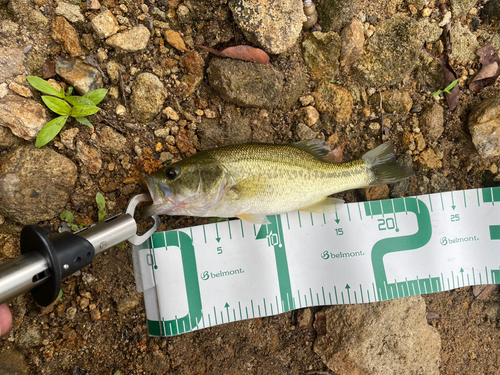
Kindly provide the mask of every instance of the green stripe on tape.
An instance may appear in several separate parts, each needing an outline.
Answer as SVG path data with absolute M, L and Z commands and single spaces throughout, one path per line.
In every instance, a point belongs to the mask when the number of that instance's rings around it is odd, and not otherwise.
M 490 239 L 493 240 L 500 240 L 500 225 L 491 225 L 489 226 L 490 232 Z

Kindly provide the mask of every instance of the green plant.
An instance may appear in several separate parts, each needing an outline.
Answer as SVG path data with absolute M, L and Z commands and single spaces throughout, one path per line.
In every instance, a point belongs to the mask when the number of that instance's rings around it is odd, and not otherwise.
M 448 93 L 449 95 L 451 91 L 458 82 L 458 79 L 457 79 L 452 82 L 443 90 L 439 90 L 433 93 L 432 94 L 433 97 L 440 95 L 443 93 Z
M 45 124 L 39 133 L 38 133 L 35 146 L 38 148 L 43 146 L 52 140 L 59 133 L 69 117 L 72 117 L 80 123 L 93 128 L 93 124 L 85 117 L 96 113 L 100 110 L 96 105 L 102 101 L 107 93 L 107 89 L 100 89 L 94 90 L 82 96 L 71 96 L 74 87 L 69 87 L 66 93 L 63 87 L 60 92 L 43 79 L 33 76 L 28 76 L 27 81 L 37 90 L 51 96 L 41 96 L 42 100 L 51 111 L 61 115 Z
M 60 302 L 62 302 L 63 291 L 61 288 L 58 296 L 59 303 Z
M 66 222 L 67 223 L 69 228 L 73 231 L 77 231 L 83 228 L 83 226 L 82 224 L 78 225 L 74 223 L 74 218 L 73 214 L 69 211 L 67 210 L 63 210 L 60 215 L 60 219 Z
M 96 194 L 96 198 L 95 198 L 98 209 L 98 221 L 103 221 L 106 215 L 106 209 L 105 211 L 106 206 L 105 199 L 103 195 L 99 192 Z

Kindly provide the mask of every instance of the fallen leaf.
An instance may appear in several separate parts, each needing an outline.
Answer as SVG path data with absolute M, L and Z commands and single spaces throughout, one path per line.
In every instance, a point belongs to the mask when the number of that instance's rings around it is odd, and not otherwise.
M 443 70 L 444 80 L 444 86 L 447 87 L 455 80 L 457 79 L 457 76 L 453 69 L 449 64 L 449 58 L 447 54 L 444 54 L 441 59 L 441 65 Z M 459 102 L 459 86 L 457 83 L 452 89 L 449 93 L 445 93 L 444 95 L 447 100 L 449 110 L 454 110 L 457 106 Z
M 484 285 L 476 286 L 473 288 L 473 292 L 477 299 L 481 300 L 485 300 L 492 292 L 498 289 L 498 285 L 496 284 L 493 284 L 489 285 Z
M 343 161 L 343 156 L 344 150 L 348 142 L 344 142 L 339 146 L 329 152 L 325 157 L 325 161 L 327 161 L 333 163 L 342 163 Z
M 217 56 L 222 57 L 235 59 L 254 62 L 266 65 L 270 63 L 270 59 L 268 54 L 264 51 L 258 48 L 253 47 L 246 45 L 240 45 L 231 47 L 221 50 L 216 50 L 212 48 L 200 45 L 194 46 L 203 49 Z
M 48 79 L 54 77 L 56 74 L 56 67 L 55 60 L 51 58 L 47 58 L 49 59 L 46 59 L 42 67 L 42 73 L 43 79 Z
M 479 93 L 486 87 L 493 85 L 497 79 L 500 75 L 500 59 L 498 55 L 494 49 L 490 41 L 475 53 L 480 57 L 479 62 L 482 64 L 482 68 L 469 85 L 469 89 L 475 93 Z
M 165 35 L 165 38 L 170 45 L 176 49 L 181 52 L 184 52 L 188 50 L 184 42 L 184 41 L 179 33 L 173 30 L 167 30 L 164 35 Z

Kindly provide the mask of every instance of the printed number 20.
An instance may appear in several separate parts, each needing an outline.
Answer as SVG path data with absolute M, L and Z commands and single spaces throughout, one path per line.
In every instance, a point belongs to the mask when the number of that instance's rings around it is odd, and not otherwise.
M 387 230 L 391 230 L 395 228 L 395 222 L 393 218 L 388 218 L 386 219 L 378 219 L 378 227 L 379 231 Z

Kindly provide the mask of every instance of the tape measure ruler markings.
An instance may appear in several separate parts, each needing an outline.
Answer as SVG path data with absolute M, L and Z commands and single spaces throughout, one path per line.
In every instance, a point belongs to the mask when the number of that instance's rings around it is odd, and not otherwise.
M 414 295 L 431 293 L 472 285 L 500 283 L 500 188 L 484 188 L 368 202 L 346 204 L 337 212 L 325 214 L 297 212 L 267 217 L 271 223 L 267 225 L 256 225 L 238 220 L 228 221 L 154 234 L 148 241 L 134 249 L 134 266 L 139 291 L 144 292 L 149 332 L 156 336 L 170 336 L 220 324 L 258 317 L 269 316 L 299 308 L 312 306 L 374 302 Z

